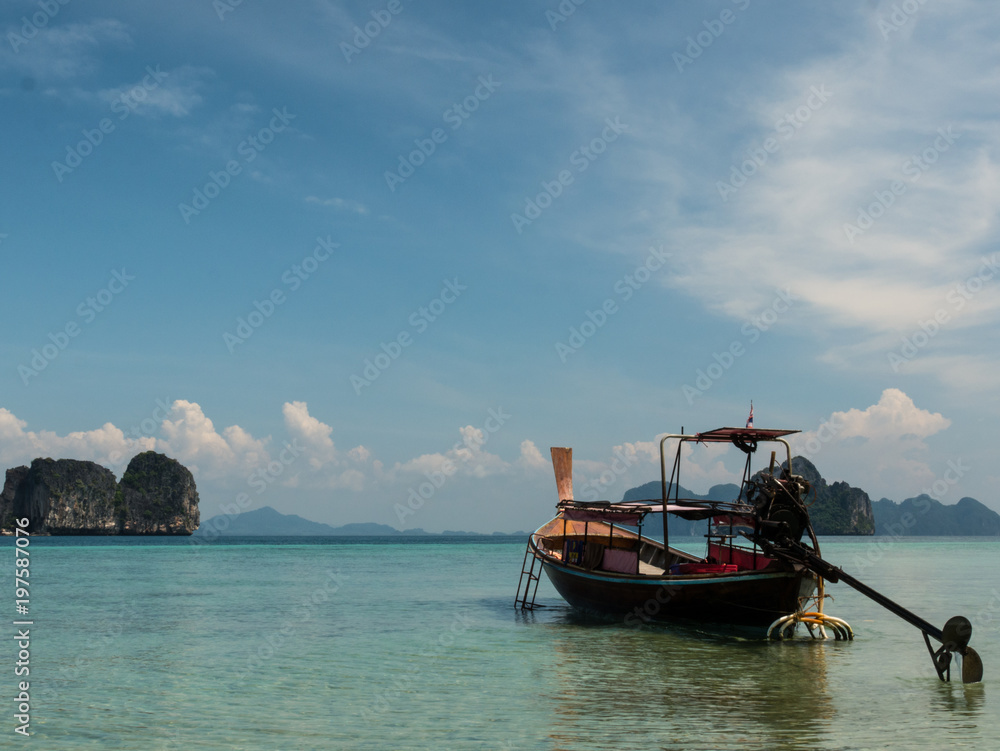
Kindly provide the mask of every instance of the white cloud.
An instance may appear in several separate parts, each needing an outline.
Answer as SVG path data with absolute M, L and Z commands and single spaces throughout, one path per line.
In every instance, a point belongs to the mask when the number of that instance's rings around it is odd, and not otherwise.
M 198 404 L 182 400 L 177 400 L 173 403 L 170 415 L 161 425 L 162 439 L 157 440 L 157 449 L 178 460 L 198 476 L 215 479 L 237 475 L 247 476 L 271 460 L 267 449 L 270 438 L 256 439 L 238 426 L 230 426 L 220 434 Z
M 930 464 L 933 458 L 925 440 L 949 428 L 951 420 L 941 414 L 917 407 L 909 396 L 897 388 L 887 388 L 878 402 L 866 408 L 833 412 L 816 430 L 794 435 L 789 438 L 793 453 L 810 458 L 829 481 L 846 480 L 869 491 L 876 498 L 883 496 L 901 498 L 915 495 L 936 479 Z M 628 489 L 660 478 L 659 445 L 662 434 L 654 441 L 626 442 L 612 448 L 609 460 L 577 458 L 574 462 L 574 485 L 576 498 L 583 500 L 618 500 Z M 729 443 L 687 444 L 681 454 L 680 485 L 696 493 L 703 493 L 716 484 L 740 483 L 742 457 Z M 668 479 L 677 443 L 669 439 L 666 445 Z
M 550 470 L 550 463 L 529 438 L 520 443 L 518 457 L 511 462 L 485 449 L 492 434 L 469 424 L 458 429 L 459 438 L 449 451 L 423 454 L 396 464 L 387 474 L 368 448 L 360 445 L 343 452 L 337 449 L 332 438 L 333 428 L 310 414 L 306 402 L 287 402 L 281 407 L 288 441 L 275 442 L 270 436 L 259 439 L 237 424 L 219 430 L 197 402 L 174 401 L 157 437 L 127 438 L 120 429 L 109 423 L 96 430 L 75 432 L 62 436 L 49 431 L 33 432 L 8 410 L 0 408 L 0 459 L 11 466 L 42 456 L 91 460 L 122 472 L 129 458 L 146 449 L 165 453 L 190 468 L 198 482 L 218 493 L 245 491 L 249 477 L 267 471 L 274 479 L 270 485 L 308 489 L 363 491 L 375 482 L 387 489 L 412 483 L 415 477 L 460 477 L 476 481 L 514 472 L 531 477 Z M 578 459 L 573 472 L 578 489 L 589 484 L 604 490 L 611 484 L 616 498 L 628 488 L 659 476 L 658 442 L 635 442 L 613 447 L 610 461 Z M 695 489 L 734 480 L 718 458 L 725 448 L 712 445 L 684 454 L 683 481 Z M 302 454 L 282 451 L 287 444 L 300 449 Z M 602 484 L 602 479 L 612 478 L 609 484 Z M 279 472 L 273 471 L 284 460 Z
M 548 468 L 550 463 L 541 453 L 533 441 L 526 439 L 520 444 L 520 456 L 518 460 L 519 467 L 529 470 L 536 470 Z
M 338 453 L 331 438 L 332 432 L 332 427 L 323 423 L 309 414 L 307 404 L 303 402 L 290 402 L 284 404 L 282 408 L 286 429 L 293 439 L 298 439 L 306 446 L 311 466 L 318 469 L 324 465 L 338 460 Z
M 844 412 L 834 412 L 830 419 L 840 425 L 840 440 L 857 437 L 876 442 L 893 441 L 912 438 L 925 438 L 949 427 L 952 422 L 939 413 L 933 413 L 917 408 L 912 399 L 899 389 L 889 388 L 884 390 L 878 403 L 863 410 L 854 408 Z
M 347 455 L 351 461 L 360 464 L 368 464 L 371 460 L 371 452 L 365 447 L 360 445 L 348 451 Z
M 368 447 L 360 445 L 341 452 L 334 443 L 332 426 L 311 415 L 307 403 L 293 400 L 282 405 L 286 436 L 274 441 L 271 436 L 259 438 L 237 424 L 219 430 L 197 402 L 174 401 L 157 437 L 130 438 L 109 422 L 97 429 L 59 435 L 50 431 L 28 431 L 26 422 L 0 407 L 0 460 L 13 467 L 39 456 L 93 460 L 120 472 L 129 458 L 144 450 L 156 450 L 173 457 L 193 471 L 210 509 L 209 499 L 247 490 L 249 477 L 266 471 L 274 478 L 267 487 L 294 488 L 302 493 L 340 491 L 351 493 L 375 490 L 390 496 L 424 478 L 462 478 L 471 484 L 506 474 L 518 481 L 539 482 L 551 465 L 532 440 L 521 440 L 517 457 L 509 461 L 487 450 L 492 433 L 471 425 L 460 427 L 455 444 L 448 451 L 423 454 L 397 463 L 387 473 Z M 917 407 L 909 396 L 897 388 L 886 389 L 876 404 L 832 413 L 826 427 L 792 437 L 793 450 L 811 456 L 829 480 L 845 479 L 878 495 L 900 498 L 915 494 L 935 480 L 926 440 L 948 428 L 952 422 L 941 414 Z M 575 496 L 583 500 L 618 499 L 628 489 L 659 478 L 659 439 L 624 443 L 611 447 L 603 460 L 577 456 L 574 468 Z M 738 459 L 728 444 L 688 445 L 682 453 L 681 484 L 699 494 L 716 484 L 740 481 Z M 667 445 L 669 472 L 675 446 L 671 440 Z
M 471 425 L 458 428 L 461 439 L 454 444 L 452 448 L 443 453 L 425 454 L 405 462 L 398 463 L 394 466 L 392 474 L 401 473 L 431 474 L 439 472 L 447 476 L 467 476 L 481 479 L 510 471 L 512 465 L 496 455 L 484 450 L 483 446 L 489 441 L 490 435 L 484 431 Z
M 45 430 L 37 432 L 25 430 L 27 423 L 18 418 L 5 408 L 0 408 L 0 461 L 9 467 L 21 464 L 29 464 L 33 459 L 41 457 L 80 459 L 99 463 L 120 473 L 129 459 L 136 454 L 154 448 L 155 441 L 152 437 L 127 438 L 122 430 L 109 423 L 91 431 L 75 431 L 63 436 Z
M 870 492 L 876 498 L 884 496 L 900 500 L 907 495 L 917 495 L 920 486 L 933 482 L 935 475 L 928 462 L 931 457 L 925 439 L 947 429 L 952 421 L 941 414 L 918 408 L 910 397 L 896 387 L 884 390 L 878 402 L 862 410 L 857 408 L 834 412 L 818 429 L 790 437 L 793 451 L 809 458 L 829 481 L 843 479 Z M 831 467 L 842 473 L 849 467 L 849 476 L 832 476 Z
M 159 427 L 159 437 L 127 438 L 123 431 L 109 422 L 97 430 L 73 432 L 62 436 L 50 431 L 26 431 L 27 424 L 5 408 L 0 408 L 0 460 L 12 467 L 41 456 L 90 460 L 121 471 L 132 456 L 144 450 L 155 450 L 171 456 L 189 468 L 199 482 L 210 482 L 213 488 L 245 490 L 250 477 L 267 472 L 274 483 L 289 487 L 362 490 L 376 480 L 389 486 L 412 479 L 409 475 L 441 472 L 479 479 L 509 471 L 513 465 L 483 449 L 491 435 L 471 425 L 459 429 L 460 438 L 449 452 L 426 454 L 396 464 L 392 472 L 384 473 L 383 464 L 362 444 L 341 453 L 332 441 L 332 427 L 309 414 L 306 402 L 286 402 L 282 408 L 288 440 L 278 444 L 269 436 L 259 439 L 237 424 L 218 430 L 199 404 L 176 399 Z M 548 465 L 529 440 L 522 444 L 519 465 L 532 468 Z
M 359 445 L 345 452 L 338 451 L 332 439 L 333 428 L 309 414 L 307 402 L 286 402 L 282 408 L 287 432 L 294 443 L 298 442 L 304 446 L 310 470 L 309 474 L 297 467 L 292 468 L 290 474 L 296 483 L 327 488 L 346 488 L 360 492 L 374 477 L 380 476 L 382 466 L 380 462 L 372 460 L 372 454 L 366 447 Z
M 620 499 L 626 490 L 661 478 L 660 459 L 660 441 L 665 434 L 661 434 L 653 441 L 626 442 L 611 449 L 612 459 L 607 461 L 580 461 L 581 488 L 586 483 L 599 488 L 610 499 Z M 687 445 L 681 452 L 680 485 L 696 493 L 704 493 L 712 486 L 723 483 L 739 483 L 741 476 L 728 468 L 723 460 L 732 448 L 727 444 Z M 668 479 L 670 474 L 677 445 L 675 441 L 669 439 L 665 445 Z

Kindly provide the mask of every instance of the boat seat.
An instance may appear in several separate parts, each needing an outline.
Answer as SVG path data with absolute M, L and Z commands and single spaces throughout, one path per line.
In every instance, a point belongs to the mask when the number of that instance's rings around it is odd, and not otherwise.
M 639 573 L 643 575 L 654 576 L 661 576 L 666 574 L 665 569 L 648 563 L 644 561 L 640 561 L 639 566 Z

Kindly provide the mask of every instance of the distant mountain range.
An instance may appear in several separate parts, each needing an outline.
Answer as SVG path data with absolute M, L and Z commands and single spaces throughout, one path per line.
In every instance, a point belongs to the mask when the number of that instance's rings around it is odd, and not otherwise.
M 885 498 L 873 503 L 866 492 L 845 482 L 828 483 L 809 460 L 802 457 L 793 457 L 796 474 L 802 475 L 812 486 L 814 492 L 806 502 L 811 502 L 810 515 L 818 535 L 957 536 L 1000 536 L 1000 515 L 975 499 L 966 497 L 951 505 L 945 505 L 927 495 L 906 499 L 901 504 Z M 694 494 L 680 486 L 679 497 L 706 500 L 729 501 L 737 497 L 739 489 L 735 484 L 714 485 L 705 496 Z M 706 522 L 689 522 L 672 515 L 669 521 L 671 535 L 704 535 Z M 657 499 L 661 496 L 661 481 L 654 481 L 626 491 L 623 500 Z M 655 534 L 659 526 L 658 518 L 650 531 Z
M 877 535 L 994 536 L 1000 535 L 1000 515 L 972 497 L 964 497 L 955 504 L 945 505 L 927 495 L 922 495 L 897 503 L 884 498 L 872 504 L 875 516 Z
M 975 499 L 966 497 L 951 505 L 945 505 L 925 494 L 899 503 L 885 498 L 873 503 L 865 491 L 842 482 L 828 483 L 809 460 L 796 456 L 793 460 L 796 473 L 802 475 L 812 486 L 810 513 L 817 534 L 827 535 L 954 536 L 1000 536 L 1000 515 Z M 400 531 L 388 525 L 373 523 L 354 523 L 336 527 L 308 520 L 297 515 L 282 514 L 269 506 L 235 515 L 217 515 L 203 522 L 193 534 L 200 536 L 352 536 L 391 537 L 416 536 L 481 536 L 481 533 L 462 531 L 427 532 L 419 528 Z M 680 487 L 680 497 L 702 500 L 731 501 L 737 497 L 739 486 L 730 483 L 712 486 L 704 496 Z M 702 536 L 705 532 L 705 521 L 691 522 L 672 516 L 669 520 L 671 536 Z M 660 499 L 661 481 L 653 481 L 626 491 L 623 500 Z M 662 531 L 660 517 L 653 517 L 644 525 L 652 535 Z M 526 537 L 529 532 L 516 532 L 513 536 Z M 493 532 L 496 537 L 511 536 Z
M 373 523 L 354 523 L 336 527 L 308 520 L 300 516 L 283 514 L 268 506 L 236 515 L 217 515 L 201 523 L 194 535 L 201 536 L 401 536 L 482 536 L 479 532 L 445 531 L 441 533 L 430 533 L 418 528 L 400 531 L 388 525 Z M 528 532 L 516 532 L 517 536 L 526 537 Z M 490 536 L 509 536 L 499 533 L 494 533 Z
M 730 501 L 736 500 L 740 486 L 730 483 L 712 486 L 705 496 L 695 493 L 679 485 L 678 496 L 682 498 L 697 500 Z M 673 515 L 669 515 L 668 522 L 670 536 L 700 536 L 706 533 L 706 521 L 689 521 Z M 662 485 L 658 479 L 626 491 L 622 501 L 647 500 L 659 500 L 662 496 Z M 662 517 L 650 517 L 643 529 L 645 534 L 658 535 L 662 534 Z

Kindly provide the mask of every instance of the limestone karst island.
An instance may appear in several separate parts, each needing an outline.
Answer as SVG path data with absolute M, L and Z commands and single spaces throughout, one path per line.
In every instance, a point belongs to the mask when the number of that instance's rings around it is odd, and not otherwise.
M 112 471 L 93 462 L 67 459 L 36 458 L 29 465 L 8 469 L 0 501 L 0 532 L 11 535 L 15 519 L 27 518 L 31 535 L 190 535 L 199 527 L 199 499 L 194 479 L 190 471 L 174 459 L 148 450 L 133 457 L 119 482 Z

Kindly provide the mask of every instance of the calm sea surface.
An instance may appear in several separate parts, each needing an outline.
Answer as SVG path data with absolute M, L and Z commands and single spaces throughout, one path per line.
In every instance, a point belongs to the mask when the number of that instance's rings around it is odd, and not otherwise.
M 411 541 L 341 538 L 236 540 L 197 546 L 188 539 L 32 538 L 31 543 L 30 740 L 15 734 L 16 659 L 13 575 L 0 598 L 6 619 L 0 686 L 4 707 L 0 748 L 71 749 L 633 749 L 996 749 L 1000 733 L 1000 581 L 1000 541 L 933 539 L 879 543 L 871 538 L 824 538 L 823 555 L 938 626 L 957 613 L 973 621 L 973 644 L 985 662 L 985 683 L 968 686 L 937 681 L 919 631 L 843 585 L 831 585 L 827 612 L 848 619 L 857 634 L 854 642 L 769 642 L 752 632 L 727 633 L 677 627 L 636 628 L 578 617 L 544 580 L 537 599 L 547 607 L 524 615 L 512 608 L 525 542 L 468 538 Z M 0 554 L 13 572 L 13 540 L 4 538 Z

